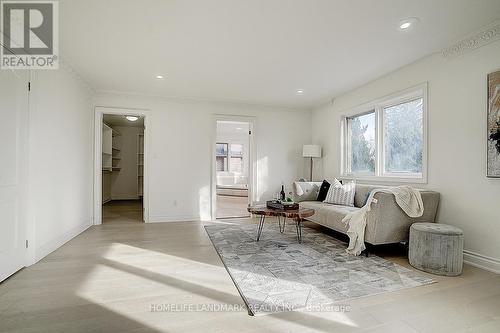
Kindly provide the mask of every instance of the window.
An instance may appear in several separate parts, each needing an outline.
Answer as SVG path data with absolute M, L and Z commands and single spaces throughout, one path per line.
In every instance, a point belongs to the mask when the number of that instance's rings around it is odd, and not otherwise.
M 383 112 L 384 134 L 384 150 L 385 154 L 384 165 L 385 172 L 394 173 L 422 173 L 423 139 L 423 99 L 421 98 L 415 100 L 384 108 Z
M 419 88 L 362 106 L 350 114 L 343 117 L 342 124 L 343 137 L 342 152 L 342 176 L 349 178 L 417 182 L 426 182 L 426 142 L 425 138 L 426 126 L 425 120 L 426 116 L 426 85 Z
M 350 173 L 359 173 L 374 174 L 375 170 L 375 152 L 375 111 L 368 112 L 370 113 L 347 118 L 348 138 L 348 151 L 349 169 Z
M 226 143 L 216 143 L 216 170 L 219 171 L 227 171 L 228 169 L 228 144 Z
M 243 151 L 244 149 L 243 144 L 231 143 L 216 143 L 216 171 L 220 172 L 225 171 L 229 171 L 238 173 L 242 173 L 244 168 L 243 163 Z
M 230 170 L 233 172 L 237 172 L 241 173 L 243 170 L 243 145 L 241 144 L 231 144 L 230 147 Z

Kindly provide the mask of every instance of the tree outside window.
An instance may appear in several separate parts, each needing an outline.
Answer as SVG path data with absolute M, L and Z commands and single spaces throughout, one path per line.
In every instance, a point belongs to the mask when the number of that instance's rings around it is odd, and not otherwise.
M 425 126 L 426 84 L 414 90 L 409 90 L 398 95 L 367 104 L 367 111 L 344 117 L 342 122 L 344 137 L 342 149 L 343 158 L 342 173 L 343 177 L 362 178 L 369 180 L 387 180 L 392 182 L 397 180 L 413 182 L 426 182 L 425 167 L 426 142 L 425 137 Z
M 370 113 L 350 118 L 347 121 L 348 127 L 349 153 L 348 151 L 350 162 L 350 171 L 356 173 L 375 173 L 375 112 Z

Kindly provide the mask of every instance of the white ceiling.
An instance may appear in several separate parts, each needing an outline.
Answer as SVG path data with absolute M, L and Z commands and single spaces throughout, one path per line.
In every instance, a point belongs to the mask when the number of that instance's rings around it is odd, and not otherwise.
M 144 118 L 141 116 L 139 116 L 139 119 L 133 122 L 130 121 L 125 118 L 125 115 L 118 115 L 104 114 L 103 117 L 103 121 L 107 124 L 111 126 L 115 126 L 136 127 L 144 127 Z
M 96 89 L 102 91 L 115 91 L 162 96 L 226 101 L 300 108 L 309 108 L 443 48 L 500 17 L 500 0 L 229 0 L 140 0 L 60 0 L 60 54 Z M 402 32 L 398 29 L 400 20 L 409 17 L 418 17 L 421 21 L 412 31 Z M 296 89 L 305 89 L 302 96 L 295 95 Z M 155 80 L 157 74 L 165 75 L 165 80 Z

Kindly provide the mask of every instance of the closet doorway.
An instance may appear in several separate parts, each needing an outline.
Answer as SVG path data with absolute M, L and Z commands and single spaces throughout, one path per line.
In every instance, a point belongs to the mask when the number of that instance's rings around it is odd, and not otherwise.
M 96 118 L 99 122 L 96 137 L 100 144 L 96 144 L 96 162 L 99 166 L 97 181 L 95 206 L 96 214 L 96 224 L 105 223 L 138 223 L 147 222 L 147 198 L 145 188 L 147 174 L 146 169 L 146 118 L 143 111 L 126 110 L 126 112 L 120 112 L 121 109 L 96 108 Z

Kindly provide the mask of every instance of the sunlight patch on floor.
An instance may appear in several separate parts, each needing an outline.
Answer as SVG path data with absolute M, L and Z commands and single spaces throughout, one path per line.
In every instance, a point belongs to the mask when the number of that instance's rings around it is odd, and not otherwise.
M 112 243 L 106 253 L 101 256 L 104 259 L 106 259 L 129 265 L 132 263 L 137 262 L 136 267 L 143 269 L 143 264 L 146 262 L 150 267 L 167 265 L 175 267 L 186 265 L 190 265 L 192 269 L 198 269 L 201 267 L 213 268 L 211 267 L 219 267 L 214 265 L 182 257 L 171 255 L 152 249 L 146 249 L 126 244 L 118 243 Z

